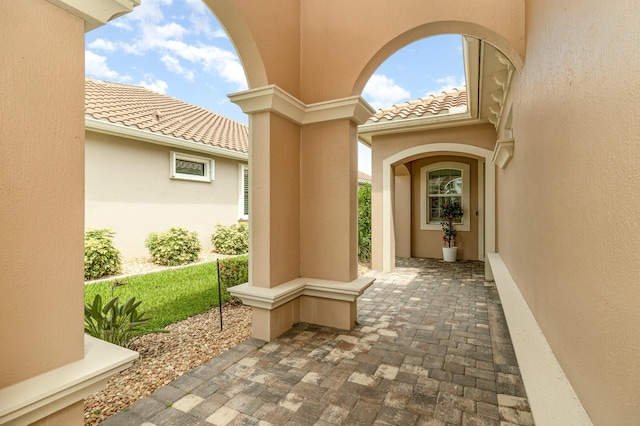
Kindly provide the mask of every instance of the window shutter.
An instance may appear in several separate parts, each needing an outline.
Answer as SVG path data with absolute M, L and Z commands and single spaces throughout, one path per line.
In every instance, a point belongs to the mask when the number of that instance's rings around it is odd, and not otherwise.
M 243 212 L 245 216 L 248 216 L 249 212 L 249 187 L 248 176 L 249 172 L 248 168 L 244 168 L 243 173 Z

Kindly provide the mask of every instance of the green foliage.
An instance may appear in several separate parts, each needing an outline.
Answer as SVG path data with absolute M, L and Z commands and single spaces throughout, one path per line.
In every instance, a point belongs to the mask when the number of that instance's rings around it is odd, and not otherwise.
M 228 226 L 216 225 L 215 230 L 211 238 L 214 252 L 222 254 L 233 255 L 243 254 L 248 252 L 248 244 L 249 234 L 247 224 L 243 223 L 239 224 L 233 224 Z
M 146 314 L 152 318 L 145 324 L 135 331 L 135 335 L 144 334 L 198 314 L 206 312 L 218 305 L 218 297 L 216 273 L 216 262 L 203 263 L 178 269 L 168 270 L 131 277 L 117 283 L 112 281 L 90 284 L 85 286 L 85 303 L 92 303 L 96 294 L 100 294 L 103 300 L 108 300 L 115 296 L 119 296 L 122 301 L 134 297 L 139 300 L 144 300 L 144 307 Z
M 114 275 L 121 272 L 121 255 L 119 251 L 115 246 L 113 240 L 114 232 L 108 229 L 90 229 L 85 232 L 84 251 L 84 276 L 85 280 L 90 280 L 99 278 L 106 275 Z
M 451 247 L 452 241 L 455 248 L 457 242 L 457 231 L 454 224 L 454 220 L 460 220 L 463 215 L 463 210 L 461 206 L 458 202 L 448 200 L 443 204 L 440 219 L 442 219 L 441 225 L 444 233 L 443 238 L 446 247 Z
M 358 187 L 358 258 L 362 261 L 368 261 L 371 257 L 371 184 L 366 183 Z
M 94 337 L 122 346 L 126 347 L 131 339 L 141 327 L 151 319 L 147 317 L 144 317 L 144 313 L 140 313 L 136 310 L 142 302 L 140 301 L 136 302 L 135 297 L 130 298 L 122 305 L 119 304 L 119 298 L 115 297 L 103 305 L 101 294 L 96 294 L 92 303 L 85 304 L 84 312 L 85 326 L 85 332 Z M 164 330 L 153 330 L 153 332 L 167 332 Z
M 219 269 L 220 277 L 220 281 L 222 284 L 224 289 L 240 284 L 247 283 L 249 278 L 248 255 L 222 259 L 219 260 L 220 270 Z
M 192 262 L 197 260 L 201 249 L 201 245 L 196 232 L 187 230 L 181 227 L 171 227 L 167 232 L 161 233 L 157 233 L 153 232 L 149 234 L 145 242 L 146 247 L 149 249 L 153 262 L 161 265 L 172 266 L 180 265 Z

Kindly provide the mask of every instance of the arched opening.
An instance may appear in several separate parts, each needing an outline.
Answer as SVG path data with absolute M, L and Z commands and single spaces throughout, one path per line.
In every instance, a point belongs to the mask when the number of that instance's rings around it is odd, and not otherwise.
M 508 116 L 510 84 L 517 70 L 508 58 L 491 44 L 476 37 L 459 36 L 461 41 L 460 48 L 461 78 L 457 79 L 457 87 L 444 88 L 441 92 L 413 98 L 378 110 L 377 114 L 359 128 L 360 140 L 372 147 L 373 155 L 373 269 L 393 270 L 396 256 L 436 257 L 441 259 L 442 233 L 438 221 L 428 217 L 430 199 L 425 178 L 433 163 L 452 162 L 466 165 L 469 175 L 465 212 L 466 218 L 458 227 L 461 243 L 461 259 L 484 260 L 486 253 L 495 251 L 495 167 L 492 161 L 498 139 L 512 137 L 512 123 Z M 431 74 L 427 66 L 422 72 Z M 412 43 L 403 49 L 411 49 Z

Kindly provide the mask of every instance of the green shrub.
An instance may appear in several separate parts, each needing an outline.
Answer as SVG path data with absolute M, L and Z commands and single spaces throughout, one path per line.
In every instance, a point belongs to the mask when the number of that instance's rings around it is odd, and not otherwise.
M 192 262 L 197 260 L 201 249 L 201 245 L 196 232 L 187 230 L 181 227 L 171 227 L 167 232 L 161 233 L 157 233 L 153 232 L 149 234 L 145 242 L 146 247 L 148 248 L 153 262 L 161 265 L 172 266 L 180 265 Z
M 248 282 L 249 276 L 248 255 L 222 259 L 219 260 L 220 268 L 220 281 L 225 289 L 236 285 Z
M 106 275 L 114 275 L 121 272 L 121 255 L 115 246 L 113 240 L 114 232 L 108 229 L 90 229 L 85 232 L 84 253 L 84 276 L 85 280 L 90 280 L 99 278 Z
M 371 185 L 367 183 L 359 186 L 358 191 L 358 258 L 362 261 L 368 261 L 371 257 Z
M 215 226 L 215 230 L 211 238 L 214 252 L 222 254 L 235 255 L 244 254 L 248 252 L 248 241 L 249 237 L 248 226 L 244 223 L 225 226 L 219 224 Z
M 120 305 L 118 296 L 103 305 L 101 295 L 97 294 L 92 303 L 87 303 L 84 308 L 85 332 L 92 336 L 106 341 L 115 344 L 126 347 L 131 339 L 136 333 L 141 326 L 148 322 L 151 318 L 145 318 L 144 313 L 140 313 L 136 310 L 142 301 L 135 302 L 135 296 L 126 301 L 124 305 Z M 165 330 L 151 330 L 150 332 L 168 332 Z

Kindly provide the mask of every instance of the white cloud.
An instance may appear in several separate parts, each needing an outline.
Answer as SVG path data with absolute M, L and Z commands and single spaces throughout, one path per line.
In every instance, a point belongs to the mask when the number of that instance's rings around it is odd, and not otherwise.
M 209 19 L 207 15 L 198 15 L 192 14 L 189 19 L 192 25 L 192 29 L 196 34 L 203 33 L 207 35 L 211 34 L 211 29 L 209 23 Z
M 174 22 L 165 25 L 148 27 L 148 31 L 149 31 L 146 35 L 149 37 L 156 37 L 164 40 L 171 39 L 182 39 L 186 33 L 188 33 L 187 29 L 180 25 Z
M 156 49 L 163 49 L 168 41 L 175 40 L 180 40 L 188 33 L 187 29 L 176 23 L 170 23 L 165 25 L 145 24 L 140 25 L 141 36 L 133 43 L 121 43 L 121 47 L 125 52 L 137 55 L 142 55 L 149 51 Z
M 130 77 L 121 74 L 114 70 L 110 69 L 107 63 L 107 57 L 96 54 L 88 50 L 85 50 L 85 73 L 87 76 L 113 81 L 125 82 L 130 80 Z
M 184 1 L 187 5 L 194 13 L 201 14 L 205 14 L 207 13 L 207 9 L 204 4 L 202 0 L 184 0 Z
M 442 92 L 448 92 L 455 88 L 460 88 L 465 86 L 465 81 L 464 76 L 459 78 L 453 75 L 449 75 L 441 78 L 436 79 L 437 83 L 441 84 L 440 88 L 436 91 L 430 92 L 425 95 L 427 96 L 433 94 L 438 94 Z
M 409 100 L 411 96 L 410 91 L 399 86 L 393 79 L 389 78 L 385 75 L 378 74 L 374 74 L 370 79 L 364 89 L 362 95 L 369 103 L 373 107 L 377 109 L 390 106 L 402 102 Z
M 129 17 L 126 23 L 132 25 L 136 33 L 136 37 L 129 37 L 128 42 L 122 41 L 116 42 L 115 46 L 128 54 L 156 56 L 161 59 L 167 69 L 192 81 L 196 78 L 193 70 L 197 68 L 221 78 L 224 82 L 233 84 L 236 90 L 244 90 L 248 87 L 243 69 L 238 57 L 234 52 L 216 46 L 212 44 L 206 44 L 190 36 L 203 32 L 209 37 L 221 37 L 228 38 L 226 33 L 218 27 L 212 32 L 211 23 L 213 19 L 201 0 L 181 0 L 192 14 L 189 18 L 190 24 L 171 22 L 164 17 L 163 10 L 168 13 L 165 5 L 170 5 L 173 0 L 145 0 L 132 13 L 124 17 Z
M 217 28 L 213 33 L 213 37 L 216 38 L 228 38 L 228 36 L 226 32 L 222 29 L 221 28 Z
M 201 45 L 199 46 L 189 45 L 183 42 L 170 40 L 164 46 L 173 53 L 173 54 L 191 62 L 202 65 L 205 71 L 215 72 L 227 82 L 235 84 L 238 90 L 243 90 L 248 87 L 243 69 L 238 59 L 234 53 L 211 45 Z
M 163 94 L 165 94 L 168 88 L 168 84 L 164 81 L 159 79 L 156 79 L 153 75 L 149 74 L 144 74 L 144 79 L 137 84 L 151 90 Z
M 143 0 L 140 5 L 134 8 L 133 12 L 124 17 L 130 20 L 159 23 L 165 18 L 162 9 L 163 5 L 171 5 L 172 0 Z
M 108 40 L 100 39 L 96 39 L 87 46 L 92 49 L 96 49 L 106 51 L 115 51 L 116 49 L 116 44 Z
M 164 55 L 161 60 L 165 65 L 168 70 L 177 74 L 183 76 L 190 81 L 194 81 L 194 75 L 193 71 L 183 68 L 178 59 L 172 56 L 168 55 Z

